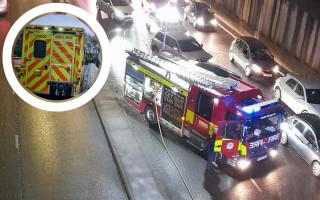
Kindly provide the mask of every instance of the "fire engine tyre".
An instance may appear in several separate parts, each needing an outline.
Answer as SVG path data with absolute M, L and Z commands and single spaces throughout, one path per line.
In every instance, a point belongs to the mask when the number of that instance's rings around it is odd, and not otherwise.
M 320 163 L 317 161 L 313 161 L 311 167 L 312 165 L 312 172 L 314 176 L 319 177 L 320 177 Z
M 158 124 L 156 116 L 156 112 L 154 108 L 151 106 L 147 106 L 145 109 L 145 118 L 147 121 L 150 127 L 157 127 Z
M 282 132 L 280 141 L 282 145 L 286 146 L 288 143 L 288 138 L 287 133 L 283 132 Z
M 279 87 L 276 87 L 275 90 L 275 97 L 277 100 L 281 100 L 281 91 Z
M 249 66 L 246 66 L 245 69 L 245 75 L 248 77 L 252 76 L 251 75 L 251 70 Z

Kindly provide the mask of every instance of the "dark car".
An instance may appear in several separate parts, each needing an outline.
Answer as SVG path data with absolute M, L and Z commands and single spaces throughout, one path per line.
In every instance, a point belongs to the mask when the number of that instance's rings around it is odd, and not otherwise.
M 194 28 L 198 29 L 207 30 L 216 30 L 218 24 L 216 19 L 214 13 L 209 5 L 205 3 L 201 2 L 191 2 L 185 9 L 184 15 L 184 19 L 189 23 L 193 23 Z
M 277 77 L 279 73 L 279 65 L 275 62 L 274 57 L 268 47 L 262 43 L 262 42 L 255 38 L 247 36 L 242 36 L 235 39 L 232 43 L 229 51 L 229 55 L 230 61 L 238 64 L 244 70 L 247 77 L 254 76 L 262 77 L 267 78 Z
M 288 118 L 287 122 L 283 122 L 281 125 L 281 131 L 282 133 L 280 142 L 284 145 L 290 144 L 292 147 L 300 156 L 303 159 L 311 166 L 313 175 L 320 178 L 320 155 L 319 151 L 320 137 L 320 118 L 316 115 L 308 113 L 301 113 L 303 114 L 298 114 Z
M 174 31 L 166 32 L 160 31 L 152 38 L 151 47 L 152 52 L 155 54 L 159 53 L 160 50 L 169 52 L 170 53 L 175 56 L 177 56 L 187 60 L 193 60 L 201 62 L 210 61 L 210 62 L 214 62 L 213 56 L 203 49 L 203 45 L 198 43 L 196 39 L 194 38 L 187 32 L 176 30 L 178 31 Z M 164 44 L 165 41 L 165 46 Z

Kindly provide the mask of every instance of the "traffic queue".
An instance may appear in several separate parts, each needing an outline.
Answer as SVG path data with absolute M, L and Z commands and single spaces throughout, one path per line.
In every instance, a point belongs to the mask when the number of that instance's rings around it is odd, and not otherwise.
M 202 2 L 183 0 L 166 1 L 152 0 L 144 0 L 140 5 L 147 15 L 146 28 L 152 35 L 152 40 L 150 48 L 154 56 L 146 54 L 137 50 L 129 51 L 126 65 L 125 86 L 125 96 L 129 103 L 143 113 L 150 126 L 157 126 L 158 122 L 184 138 L 188 143 L 202 151 L 209 152 L 208 165 L 216 167 L 222 163 L 230 165 L 243 170 L 255 163 L 270 158 L 276 157 L 279 140 L 283 144 L 292 143 L 292 138 L 299 138 L 295 149 L 312 167 L 312 171 L 315 176 L 320 176 L 319 148 L 320 132 L 315 122 L 319 120 L 320 104 L 320 92 L 319 78 L 305 77 L 299 74 L 283 74 L 280 66 L 267 46 L 257 39 L 249 36 L 242 36 L 235 38 L 230 47 L 229 54 L 230 62 L 244 70 L 244 75 L 249 78 L 275 81 L 274 90 L 274 99 L 267 101 L 259 89 L 241 79 L 239 75 L 230 73 L 222 67 L 216 66 L 222 73 L 215 74 L 206 70 L 206 65 L 215 65 L 215 58 L 205 50 L 204 45 L 200 43 L 189 33 L 181 19 L 190 24 L 197 30 L 204 31 L 218 31 L 219 24 L 210 5 Z M 131 14 L 117 9 L 116 5 L 119 0 L 101 0 L 97 5 L 98 9 L 107 13 L 110 19 L 114 20 L 121 19 L 132 22 Z M 303 127 L 295 120 L 289 120 L 283 119 L 284 110 L 280 103 L 286 104 L 297 115 L 293 116 L 305 121 Z M 132 3 L 127 1 L 127 6 Z

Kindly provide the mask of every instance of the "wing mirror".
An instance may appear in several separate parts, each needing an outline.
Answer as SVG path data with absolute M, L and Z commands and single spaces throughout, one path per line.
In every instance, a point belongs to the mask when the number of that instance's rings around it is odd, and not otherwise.
M 204 46 L 201 42 L 200 46 L 203 47 Z

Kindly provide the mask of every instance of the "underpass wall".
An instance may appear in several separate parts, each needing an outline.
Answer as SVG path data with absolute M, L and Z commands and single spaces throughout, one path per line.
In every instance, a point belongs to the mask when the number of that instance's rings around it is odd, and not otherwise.
M 287 0 L 212 0 L 214 8 L 224 12 L 225 14 L 237 17 L 258 33 L 261 34 L 300 60 L 320 72 L 320 19 L 309 14 L 294 3 Z

